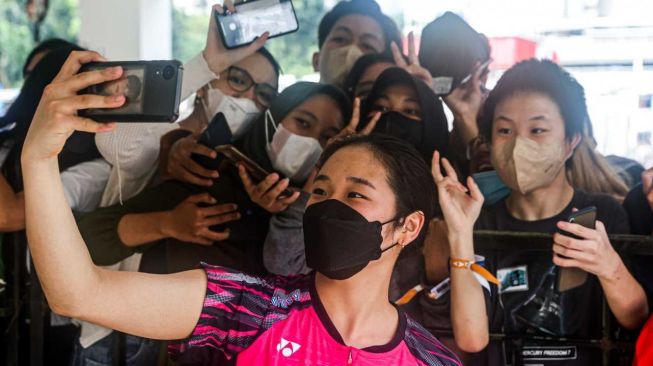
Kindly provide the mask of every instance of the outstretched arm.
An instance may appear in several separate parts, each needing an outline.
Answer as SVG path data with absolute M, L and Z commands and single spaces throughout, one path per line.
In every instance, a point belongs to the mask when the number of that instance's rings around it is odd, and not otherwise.
M 69 136 L 76 130 L 91 132 L 110 131 L 114 126 L 100 124 L 77 116 L 77 110 L 91 108 L 114 108 L 124 104 L 124 97 L 110 97 L 76 94 L 87 86 L 119 78 L 122 73 L 121 67 L 77 74 L 82 64 L 93 61 L 105 61 L 96 52 L 73 52 L 51 85 L 46 88 L 36 112 L 23 149 L 22 162 L 25 191 L 27 231 L 30 250 L 46 297 L 54 311 L 139 336 L 157 339 L 177 339 L 187 337 L 192 331 L 201 313 L 207 278 L 201 269 L 165 276 L 128 272 L 113 272 L 94 266 L 65 198 L 59 174 L 57 156 Z

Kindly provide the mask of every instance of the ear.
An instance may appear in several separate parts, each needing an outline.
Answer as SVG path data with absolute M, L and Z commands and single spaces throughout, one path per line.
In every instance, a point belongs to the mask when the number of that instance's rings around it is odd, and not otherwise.
M 319 72 L 319 63 L 320 53 L 318 52 L 314 52 L 312 56 L 312 64 L 314 71 L 315 72 Z
M 580 133 L 576 133 L 573 137 L 568 144 L 568 149 L 569 147 L 567 158 L 570 158 L 573 154 L 574 150 L 577 148 L 580 143 L 582 139 L 582 137 Z
M 401 226 L 400 231 L 400 235 L 397 241 L 403 248 L 416 240 L 419 235 L 421 230 L 425 223 L 425 219 L 424 215 L 422 211 L 416 211 L 407 216 Z

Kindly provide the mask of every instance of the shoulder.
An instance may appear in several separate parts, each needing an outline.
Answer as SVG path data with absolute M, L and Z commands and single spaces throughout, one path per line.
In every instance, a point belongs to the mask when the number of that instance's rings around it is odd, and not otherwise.
M 281 277 L 283 276 L 263 277 L 253 276 L 226 268 L 202 263 L 201 267 L 206 272 L 207 284 L 203 307 L 197 325 L 188 339 L 170 343 L 169 351 L 172 358 L 182 364 L 221 364 L 223 359 L 231 360 L 251 345 L 261 335 L 278 322 L 286 319 L 295 311 L 303 309 L 311 305 L 309 287 L 313 276 Z
M 429 332 L 409 316 L 405 314 L 406 320 L 406 328 L 404 338 L 406 344 L 413 355 L 420 361 L 427 365 L 457 366 L 461 366 L 462 364 L 458 357 L 439 341 Z
M 311 282 L 312 276 L 307 275 L 301 276 L 275 276 L 261 277 L 251 275 L 219 266 L 214 266 L 202 263 L 202 267 L 205 271 L 207 276 L 207 298 L 212 294 L 230 294 L 244 297 L 257 298 L 267 304 L 271 304 L 276 307 L 287 308 L 291 306 L 278 306 L 290 302 L 283 299 L 291 298 L 293 303 L 298 302 L 310 301 L 310 294 L 309 290 Z

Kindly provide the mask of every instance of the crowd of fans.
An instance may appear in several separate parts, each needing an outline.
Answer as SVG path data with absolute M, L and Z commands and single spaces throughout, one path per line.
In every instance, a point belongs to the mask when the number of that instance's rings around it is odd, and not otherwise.
M 77 73 L 83 63 L 102 60 L 102 55 L 61 40 L 44 41 L 26 59 L 24 87 L 1 121 L 0 229 L 5 243 L 24 256 L 19 273 L 36 271 L 52 313 L 47 326 L 58 357 L 71 365 L 111 365 L 119 361 L 128 365 L 184 364 L 297 365 L 339 364 L 446 365 L 597 365 L 606 361 L 601 339 L 633 341 L 641 334 L 635 350 L 614 357 L 641 365 L 653 363 L 653 321 L 647 323 L 653 280 L 649 257 L 621 251 L 612 238 L 616 234 L 653 235 L 653 169 L 622 170 L 625 158 L 608 160 L 597 151 L 582 84 L 553 61 L 532 59 L 517 63 L 503 74 L 491 91 L 486 87 L 491 55 L 488 39 L 452 12 L 443 14 L 424 28 L 418 50 L 411 33 L 404 48 L 398 27 L 373 0 L 348 0 L 337 3 L 321 20 L 317 33 L 319 50 L 311 60 L 321 82 L 299 82 L 277 92 L 282 67 L 265 48 L 266 35 L 246 47 L 230 50 L 223 47 L 214 18 L 209 15 L 206 47 L 185 64 L 181 99 L 194 98 L 192 114 L 176 123 L 99 123 L 77 116 L 78 109 L 120 107 L 125 97 L 77 95 L 88 86 L 120 78 L 121 68 Z M 220 154 L 198 140 L 209 124 L 220 124 L 219 145 L 232 145 L 270 174 L 259 182 L 244 165 L 212 164 Z M 548 251 L 534 247 L 528 234 L 510 250 L 483 249 L 473 233 L 479 231 L 547 234 Z M 592 206 L 597 210 L 594 228 L 567 221 L 571 215 Z M 234 10 L 232 2 L 213 6 L 214 11 Z M 448 122 L 445 109 L 452 111 L 453 123 Z

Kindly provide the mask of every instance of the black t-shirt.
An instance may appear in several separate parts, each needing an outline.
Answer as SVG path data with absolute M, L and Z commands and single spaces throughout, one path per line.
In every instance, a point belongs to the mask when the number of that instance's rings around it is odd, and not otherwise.
M 632 234 L 649 236 L 653 234 L 653 211 L 650 207 L 642 188 L 642 184 L 639 184 L 631 190 L 624 201 L 623 205 L 628 215 L 631 228 Z M 633 258 L 633 273 L 636 278 L 643 286 L 648 296 L 649 304 L 653 304 L 653 269 L 651 269 L 652 256 L 637 256 Z
M 590 274 L 583 285 L 562 293 L 555 289 L 556 277 L 551 252 L 528 250 L 528 243 L 524 243 L 524 248 L 510 252 L 476 251 L 486 258 L 485 266 L 496 275 L 501 283 L 501 294 L 495 286 L 487 307 L 491 333 L 501 333 L 523 339 L 519 342 L 492 342 L 486 351 L 476 356 L 480 364 L 500 365 L 511 364 L 505 360 L 513 359 L 518 364 L 559 365 L 593 365 L 602 363 L 600 349 L 549 341 L 526 341 L 521 337 L 542 336 L 565 337 L 575 339 L 601 339 L 602 316 L 601 309 L 602 293 L 599 280 Z M 626 213 L 616 200 L 607 195 L 575 191 L 573 198 L 563 211 L 551 218 L 535 221 L 524 221 L 513 217 L 507 209 L 505 199 L 482 212 L 476 224 L 476 230 L 554 233 L 557 221 L 565 221 L 575 208 L 582 209 L 589 206 L 597 206 L 597 219 L 604 223 L 609 234 L 621 234 L 630 232 Z

